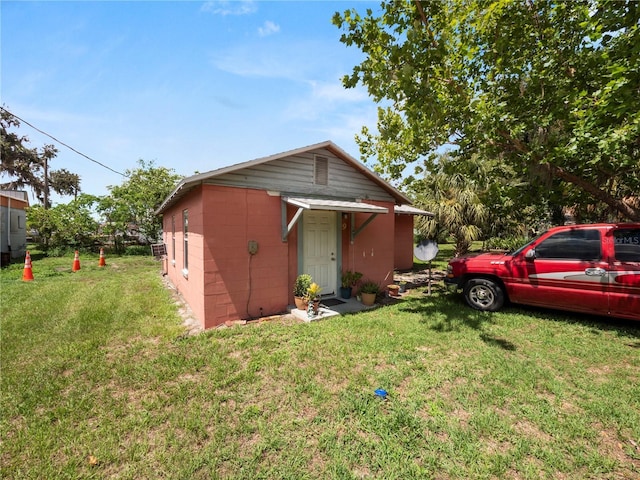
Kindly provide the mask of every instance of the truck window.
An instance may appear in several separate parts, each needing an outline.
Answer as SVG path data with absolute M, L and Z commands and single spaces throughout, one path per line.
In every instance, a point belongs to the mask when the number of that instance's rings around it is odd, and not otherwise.
M 543 241 L 535 247 L 536 258 L 543 259 L 560 259 L 571 260 L 592 261 L 601 259 L 601 247 L 600 234 L 599 230 L 593 229 L 576 229 L 558 232 Z
M 620 229 L 614 231 L 614 250 L 615 260 L 625 262 L 640 262 L 640 229 Z

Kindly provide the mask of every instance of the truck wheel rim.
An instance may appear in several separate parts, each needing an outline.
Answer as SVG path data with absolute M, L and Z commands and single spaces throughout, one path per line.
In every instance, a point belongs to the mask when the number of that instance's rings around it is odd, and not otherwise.
M 469 294 L 469 299 L 475 304 L 482 307 L 487 307 L 491 305 L 494 301 L 494 296 L 492 291 L 484 286 L 475 286 L 470 289 Z

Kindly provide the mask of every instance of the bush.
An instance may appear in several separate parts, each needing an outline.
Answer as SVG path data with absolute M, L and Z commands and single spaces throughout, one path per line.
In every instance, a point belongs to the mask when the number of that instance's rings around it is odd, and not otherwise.
M 147 256 L 151 255 L 151 249 L 149 246 L 139 245 L 130 245 L 125 248 L 123 255 L 128 256 Z
M 485 246 L 486 250 L 505 250 L 511 252 L 516 250 L 527 243 L 530 239 L 520 236 L 511 236 L 509 237 L 494 237 L 486 241 Z
M 69 247 L 67 246 L 57 246 L 46 249 L 46 256 L 49 257 L 63 257 L 69 253 L 74 251 Z
M 360 288 L 360 292 L 362 293 L 366 293 L 377 294 L 380 292 L 380 288 L 379 284 L 371 280 L 366 280 L 361 284 Z
M 308 290 L 311 285 L 312 281 L 311 275 L 307 274 L 302 274 L 297 277 L 294 287 L 293 292 L 294 296 L 299 297 L 304 297 L 308 295 Z

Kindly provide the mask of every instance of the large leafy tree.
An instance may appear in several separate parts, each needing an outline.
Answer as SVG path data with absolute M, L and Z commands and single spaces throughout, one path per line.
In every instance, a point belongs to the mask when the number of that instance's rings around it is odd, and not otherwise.
M 50 207 L 49 195 L 51 190 L 63 195 L 72 195 L 76 198 L 80 187 L 80 177 L 65 169 L 55 170 L 49 170 L 49 163 L 57 155 L 58 149 L 53 145 L 45 145 L 39 149 L 30 147 L 28 137 L 15 132 L 20 126 L 20 121 L 5 108 L 0 107 L 0 155 L 1 159 L 0 174 L 9 180 L 0 184 L 0 188 L 12 190 L 27 187 L 31 189 L 35 195 L 43 204 L 45 209 Z
M 0 173 L 9 179 L 0 185 L 4 189 L 18 189 L 27 186 L 33 190 L 34 194 L 38 197 L 43 195 L 45 186 L 41 174 L 44 164 L 42 156 L 46 154 L 51 156 L 55 155 L 55 149 L 51 146 L 45 146 L 42 152 L 28 146 L 29 141 L 28 137 L 18 134 L 14 130 L 20 127 L 20 121 L 3 108 L 0 111 L 0 148 L 1 162 Z
M 40 241 L 45 248 L 57 248 L 91 246 L 96 237 L 98 228 L 98 224 L 93 215 L 94 206 L 98 199 L 92 195 L 82 194 L 80 196 L 67 204 L 59 204 L 48 209 L 41 205 L 36 205 L 29 208 L 28 213 L 28 226 L 38 231 Z
M 567 206 L 595 204 L 603 216 L 613 211 L 617 216 L 640 221 L 640 210 L 634 200 L 640 190 L 640 1 L 592 1 L 588 2 L 444 0 L 430 1 L 391 0 L 382 2 L 379 14 L 369 10 L 361 16 L 355 9 L 335 14 L 334 23 L 343 29 L 342 42 L 359 47 L 367 56 L 343 81 L 347 88 L 362 83 L 375 100 L 386 105 L 379 108 L 377 133 L 364 129 L 358 140 L 363 157 L 377 157 L 379 170 L 398 179 L 408 163 L 424 159 L 442 146 L 453 146 L 452 154 L 463 160 L 478 157 L 497 160 L 531 184 L 536 177 Z
M 107 223 L 107 229 L 111 229 L 110 233 L 125 232 L 135 226 L 146 242 L 156 242 L 160 237 L 162 229 L 162 220 L 155 212 L 162 202 L 176 186 L 181 177 L 172 170 L 165 167 L 156 167 L 153 161 L 149 162 L 139 159 L 138 168 L 125 171 L 126 180 L 120 185 L 108 187 L 111 195 L 102 198 L 97 209 L 105 216 Z

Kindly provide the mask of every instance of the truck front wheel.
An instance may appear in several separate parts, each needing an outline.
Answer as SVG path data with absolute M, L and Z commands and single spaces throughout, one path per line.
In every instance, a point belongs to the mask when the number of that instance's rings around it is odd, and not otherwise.
M 483 311 L 497 311 L 503 306 L 505 298 L 504 292 L 500 285 L 491 280 L 482 278 L 473 278 L 466 282 L 463 290 L 464 298 L 468 305 L 475 309 Z

